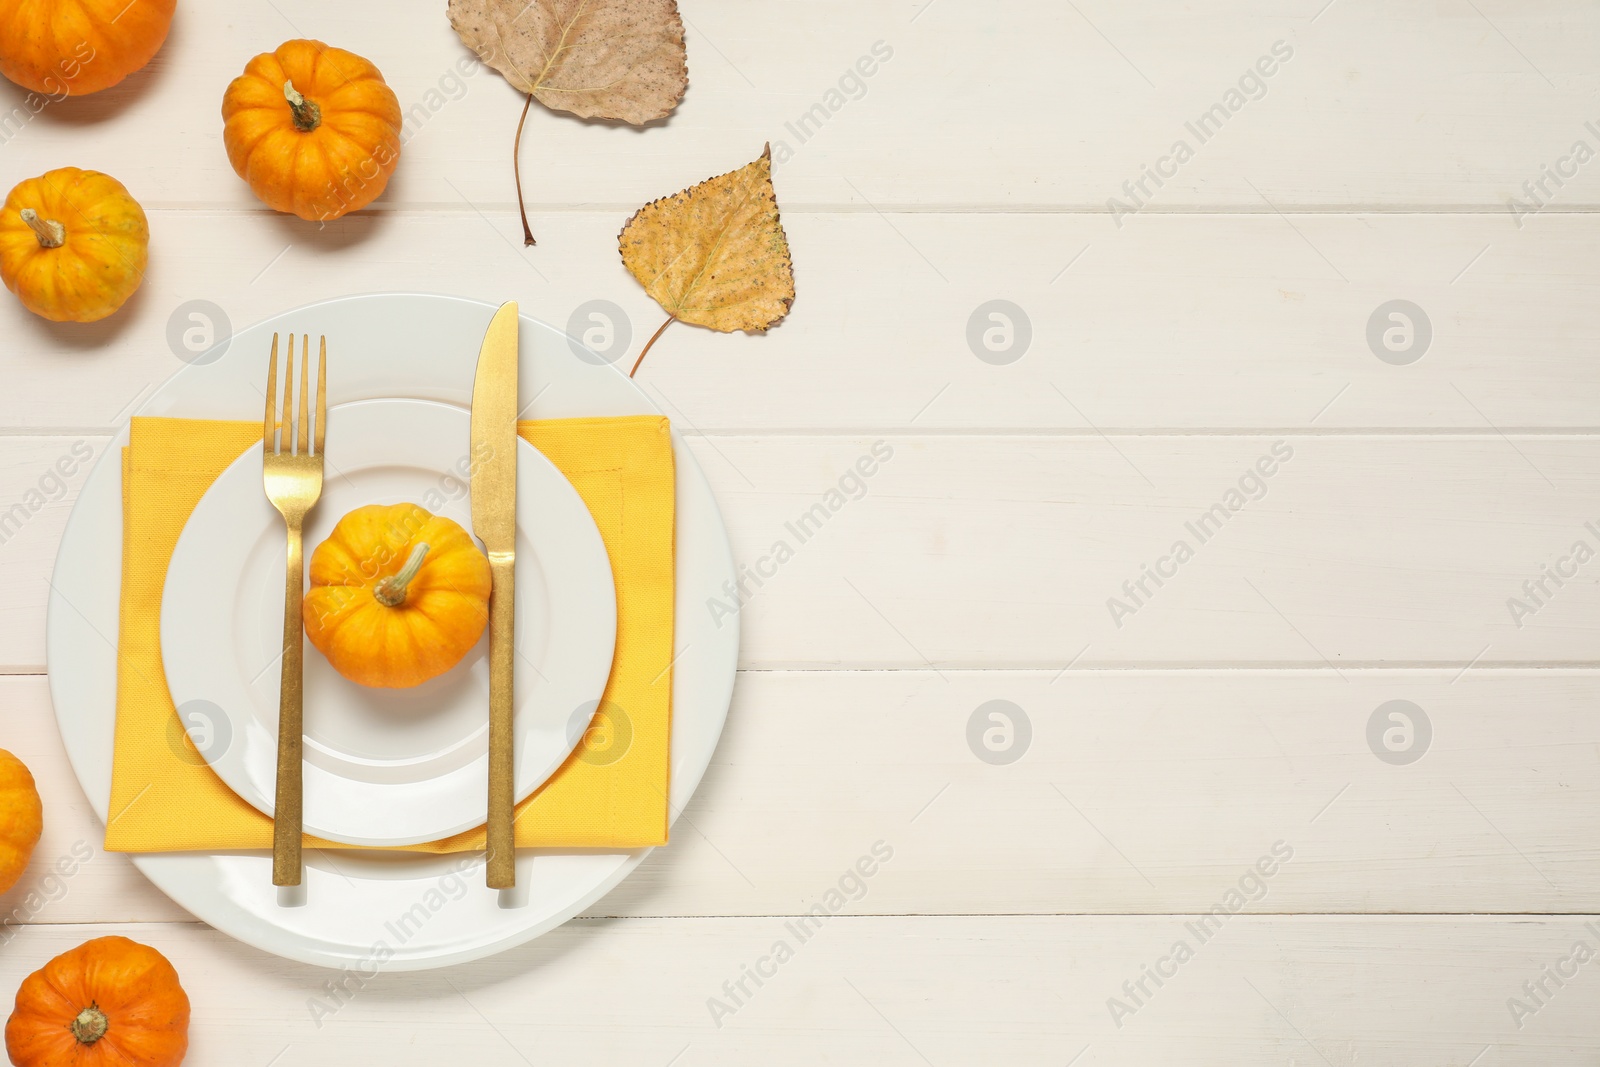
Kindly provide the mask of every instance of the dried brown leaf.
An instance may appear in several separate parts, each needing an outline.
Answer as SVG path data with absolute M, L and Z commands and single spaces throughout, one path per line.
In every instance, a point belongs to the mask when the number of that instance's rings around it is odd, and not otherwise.
M 463 42 L 518 89 L 531 95 L 550 108 L 584 117 L 620 120 L 637 125 L 667 116 L 686 91 L 687 75 L 683 25 L 674 0 L 448 0 L 448 16 Z
M 786 316 L 795 296 L 792 265 L 771 179 L 770 145 L 755 162 L 644 206 L 627 222 L 618 239 L 624 265 L 672 318 L 724 332 L 763 332 Z

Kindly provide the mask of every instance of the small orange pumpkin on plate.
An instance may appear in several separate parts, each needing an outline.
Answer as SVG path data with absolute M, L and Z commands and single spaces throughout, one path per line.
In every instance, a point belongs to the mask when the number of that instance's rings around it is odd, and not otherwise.
M 0 73 L 21 86 L 57 99 L 97 92 L 118 83 L 147 64 L 166 41 L 177 0 L 0 0 Z
M 23 981 L 5 1028 L 5 1047 L 12 1063 L 22 1067 L 178 1067 L 187 1052 L 190 1003 L 170 962 L 156 949 L 120 936 L 95 938 L 51 960 Z
M 373 64 L 358 55 L 311 40 L 291 40 L 270 53 L 258 54 L 226 89 L 222 107 L 225 146 L 233 168 L 267 206 L 313 221 L 331 220 L 368 205 L 383 192 L 400 158 L 402 116 L 398 99 Z
M 491 580 L 489 562 L 461 525 L 412 504 L 363 506 L 345 515 L 312 554 L 303 614 L 308 639 L 344 677 L 363 685 L 390 688 L 413 687 L 454 667 L 479 640 L 487 624 Z

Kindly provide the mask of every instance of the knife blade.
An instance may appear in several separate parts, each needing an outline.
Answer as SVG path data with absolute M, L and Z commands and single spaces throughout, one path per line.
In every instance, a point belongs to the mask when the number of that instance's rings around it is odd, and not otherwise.
M 490 708 L 489 713 L 489 769 L 486 856 L 486 882 L 491 889 L 512 888 L 515 883 L 513 824 L 514 815 L 513 714 L 514 614 L 518 384 L 518 305 L 507 301 L 495 312 L 480 349 L 472 397 L 471 418 L 470 502 L 474 533 L 483 541 L 490 563 L 492 582 L 489 611 Z

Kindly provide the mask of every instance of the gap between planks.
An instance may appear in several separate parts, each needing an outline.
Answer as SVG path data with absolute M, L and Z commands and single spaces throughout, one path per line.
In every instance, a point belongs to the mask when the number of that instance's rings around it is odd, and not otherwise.
M 1379 215 L 1456 216 L 1504 216 L 1509 213 L 1505 204 L 1397 205 L 1325 204 L 1278 204 L 1279 211 L 1266 205 L 1148 205 L 1137 212 L 1141 215 L 1186 216 Z M 873 205 L 848 202 L 779 202 L 782 214 L 913 214 L 1102 216 L 1111 221 L 1114 215 L 1101 204 L 965 204 L 954 202 L 918 202 L 894 203 L 879 200 Z M 513 214 L 518 211 L 515 200 L 481 203 L 441 202 L 392 208 L 369 208 L 345 214 L 341 220 L 384 217 Z M 282 219 L 281 213 L 218 202 L 149 201 L 144 205 L 147 212 L 200 213 Z M 527 204 L 528 215 L 609 214 L 633 214 L 640 204 L 616 202 L 564 202 L 541 205 Z M 1577 216 L 1600 213 L 1600 203 L 1577 203 L 1539 210 L 1540 217 Z
M 1504 440 L 1508 438 L 1570 439 L 1583 440 L 1600 436 L 1600 424 L 1592 427 L 1413 427 L 1274 427 L 1222 428 L 1210 427 L 1176 428 L 1103 426 L 1098 428 L 1053 426 L 916 428 L 904 424 L 838 428 L 775 427 L 765 428 L 716 427 L 674 428 L 685 440 L 738 439 L 778 440 L 849 439 L 873 436 L 930 439 L 962 438 L 976 440 L 1081 439 L 1256 438 L 1420 438 L 1475 440 Z M 120 431 L 121 425 L 0 427 L 0 448 L 8 438 L 23 441 L 41 438 L 88 437 L 108 439 Z
M 1600 670 L 1600 661 L 1474 661 L 1439 661 L 1342 663 L 1332 668 L 1318 661 L 1233 664 L 1213 661 L 1162 663 L 1118 663 L 1065 666 L 1058 663 L 1010 664 L 1005 665 L 977 664 L 858 665 L 849 667 L 804 664 L 738 668 L 737 675 L 805 674 L 812 675 L 854 675 L 953 674 L 994 676 L 1086 674 L 1127 675 L 1198 674 L 1258 674 L 1279 676 L 1297 674 L 1337 676 L 1340 672 L 1411 673 L 1472 672 L 1475 676 L 1490 672 L 1521 674 L 1548 672 L 1590 673 Z M 48 668 L 32 665 L 0 666 L 0 679 L 48 679 Z
M 1252 911 L 1235 912 L 1230 919 L 1245 920 L 1292 920 L 1341 922 L 1359 918 L 1364 921 L 1414 924 L 1479 919 L 1490 921 L 1581 919 L 1600 921 L 1600 912 L 1587 911 L 1565 912 L 1491 911 L 1460 912 Z M 1203 911 L 1159 912 L 978 912 L 954 913 L 894 912 L 833 913 L 829 919 L 868 921 L 891 919 L 966 920 L 1054 919 L 1096 921 L 1116 920 L 1146 923 L 1162 920 L 1200 919 L 1212 913 Z M 692 922 L 759 921 L 804 918 L 810 913 L 706 914 L 608 914 L 589 912 L 572 917 L 565 925 L 592 923 L 675 921 Z M 32 921 L 11 923 L 12 927 L 63 930 L 76 927 L 91 928 L 106 926 L 192 927 L 209 929 L 209 925 L 198 919 L 173 920 L 108 919 L 104 920 L 62 922 Z

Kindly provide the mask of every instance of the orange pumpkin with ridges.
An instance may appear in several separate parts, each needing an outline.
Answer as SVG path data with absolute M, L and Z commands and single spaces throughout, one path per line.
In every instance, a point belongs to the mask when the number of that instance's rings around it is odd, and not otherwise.
M 311 40 L 293 40 L 272 52 L 256 56 L 226 90 L 222 107 L 225 146 L 233 168 L 267 206 L 313 221 L 331 220 L 368 205 L 382 193 L 399 160 L 402 117 L 398 100 L 374 65 L 358 55 Z
M 42 833 L 42 804 L 31 772 L 20 760 L 8 751 L 0 750 L 0 894 L 10 890 L 25 871 L 32 853 Z
M 6 1050 L 13 1064 L 25 1067 L 178 1067 L 187 1052 L 190 1003 L 171 964 L 158 950 L 118 935 L 93 939 L 54 958 L 23 981 L 5 1029 Z
M 53 321 L 93 322 L 108 316 L 120 308 L 142 284 L 148 256 L 149 231 L 146 213 L 119 181 L 99 172 L 65 167 L 22 182 L 11 191 L 0 213 L 0 277 L 30 311 Z
M 149 62 L 166 40 L 175 9 L 175 0 L 0 0 L 0 73 L 21 86 L 55 99 L 94 93 L 114 85 Z
M 310 558 L 310 588 L 305 596 L 303 614 L 307 638 L 343 676 L 365 686 L 396 688 L 415 686 L 454 667 L 479 640 L 487 624 L 491 578 L 488 560 L 461 525 L 411 504 L 362 506 L 344 516 Z

